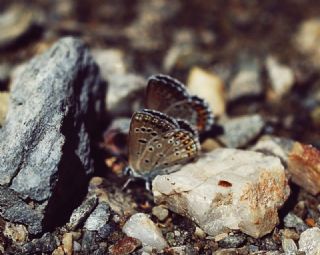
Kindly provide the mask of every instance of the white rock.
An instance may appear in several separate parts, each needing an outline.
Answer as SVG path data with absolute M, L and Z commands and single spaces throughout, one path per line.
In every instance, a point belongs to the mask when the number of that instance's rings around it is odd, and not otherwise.
M 84 227 L 88 230 L 93 231 L 97 231 L 107 223 L 109 219 L 110 215 L 110 209 L 108 204 L 104 202 L 101 203 L 100 202 L 88 218 L 85 223 Z
M 129 236 L 137 239 L 141 241 L 144 247 L 145 246 L 149 246 L 158 250 L 159 251 L 163 249 L 168 246 L 168 245 L 163 236 L 160 229 L 152 222 L 146 214 L 142 213 L 137 213 L 133 215 L 132 215 L 128 221 L 125 224 L 122 229 L 125 234 Z
M 190 72 L 188 79 L 187 86 L 191 94 L 196 95 L 206 100 L 210 106 L 213 113 L 218 116 L 224 114 L 226 109 L 226 102 L 224 92 L 224 85 L 222 79 L 216 75 L 208 72 L 204 70 L 197 67 L 193 67 Z
M 292 87 L 294 84 L 294 74 L 292 70 L 287 66 L 283 65 L 278 62 L 278 60 L 271 56 L 269 56 L 266 61 L 266 65 L 267 69 L 271 82 L 272 87 L 277 96 L 280 97 L 289 92 Z
M 164 204 L 171 210 L 175 212 L 188 217 L 194 221 L 207 233 L 214 236 L 223 232 L 227 229 L 238 229 L 245 233 L 254 237 L 260 237 L 272 231 L 278 221 L 277 209 L 282 206 L 289 194 L 289 189 L 283 166 L 278 158 L 272 156 L 268 156 L 255 152 L 232 149 L 218 149 L 206 154 L 196 162 L 188 164 L 182 167 L 180 171 L 167 175 L 160 175 L 155 178 L 153 182 L 153 189 L 154 199 L 156 203 Z
M 299 245 L 299 249 L 300 251 L 304 251 L 306 254 L 307 255 L 320 255 L 320 230 L 318 227 L 314 227 L 312 228 L 307 230 L 303 232 L 300 236 Z
M 296 255 L 297 251 L 298 251 L 297 247 L 295 243 L 292 239 L 284 238 L 282 241 L 282 247 L 285 253 L 285 255 Z

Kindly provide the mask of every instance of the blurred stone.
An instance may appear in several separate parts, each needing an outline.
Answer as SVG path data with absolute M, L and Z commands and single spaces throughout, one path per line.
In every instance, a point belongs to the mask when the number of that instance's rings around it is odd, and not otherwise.
M 69 220 L 69 223 L 67 223 L 67 228 L 70 230 L 74 230 L 78 228 L 82 223 L 84 223 L 90 214 L 96 207 L 98 202 L 98 198 L 96 196 L 92 196 L 85 199 L 80 206 L 75 209 L 72 213 Z
M 133 112 L 137 110 L 141 107 L 144 96 L 145 89 L 147 82 L 143 77 L 133 74 L 127 73 L 129 74 L 117 75 L 113 75 L 109 77 L 108 82 L 108 90 L 106 102 L 106 106 L 109 113 L 114 116 L 131 116 Z
M 161 205 L 157 206 L 156 206 L 152 208 L 152 214 L 155 216 L 161 221 L 165 220 L 168 216 L 169 212 L 168 213 L 168 209 Z
M 154 199 L 156 203 L 166 205 L 170 210 L 188 217 L 197 223 L 204 231 L 210 235 L 215 235 L 225 232 L 226 229 L 239 229 L 243 232 L 256 238 L 271 232 L 278 221 L 277 209 L 280 208 L 289 195 L 289 189 L 285 175 L 284 169 L 278 158 L 264 155 L 260 153 L 231 149 L 216 149 L 200 158 L 197 162 L 188 164 L 182 167 L 180 171 L 167 175 L 160 175 L 155 178 L 153 182 L 153 189 Z
M 314 108 L 311 113 L 311 115 L 310 113 L 311 117 L 312 121 L 315 126 L 320 128 L 320 106 L 319 106 L 315 108 Z
M 84 191 L 89 177 L 93 172 L 93 161 L 91 153 L 92 139 L 97 126 L 101 120 L 104 108 L 105 85 L 100 78 L 98 68 L 94 63 L 87 49 L 81 41 L 73 38 L 65 38 L 60 40 L 48 51 L 30 61 L 13 86 L 11 95 L 7 121 L 0 134 L 0 150 L 2 155 L 0 159 L 0 185 L 10 186 L 10 196 L 19 196 L 35 203 L 33 208 L 26 204 L 27 210 L 18 210 L 13 214 L 9 215 L 5 212 L 6 204 L 0 203 L 0 214 L 12 222 L 17 222 L 29 226 L 37 224 L 37 228 L 32 230 L 33 234 L 43 232 L 43 226 L 54 227 L 49 224 L 55 224 L 56 220 L 78 203 L 74 196 Z M 24 214 L 33 210 L 39 222 L 33 223 Z M 23 202 L 14 198 L 10 203 L 12 207 L 20 207 Z
M 98 65 L 100 69 L 101 75 L 107 82 L 109 78 L 109 77 L 113 75 L 124 75 L 127 71 L 127 67 L 124 61 L 124 54 L 121 50 L 117 49 L 94 49 L 91 51 L 94 59 Z
M 10 7 L 0 14 L 0 29 L 1 33 L 0 40 L 0 49 L 6 48 L 15 44 L 21 39 L 27 35 L 27 34 L 32 32 L 31 30 L 39 29 L 39 28 L 43 22 L 43 15 L 40 9 L 35 10 L 29 5 L 16 4 L 12 4 Z M 33 36 L 28 36 L 30 40 Z
M 52 255 L 65 255 L 64 250 L 62 246 L 60 246 L 56 248 L 52 253 Z
M 294 214 L 295 213 L 289 212 L 284 218 L 284 223 L 285 227 L 290 228 L 294 228 L 297 230 L 295 231 L 302 232 L 309 228 L 308 227 L 301 218 Z
M 196 226 L 194 234 L 198 237 L 203 239 L 204 238 L 206 237 L 206 234 L 201 228 L 197 227 Z
M 220 249 L 216 251 L 214 251 L 213 255 L 243 255 L 248 254 L 248 250 L 247 247 L 244 247 L 240 248 Z M 270 255 L 269 253 L 266 254 Z
M 305 20 L 301 23 L 297 32 L 294 38 L 294 42 L 297 49 L 302 53 L 306 54 L 310 59 L 316 67 L 320 68 L 320 60 L 319 62 L 320 56 L 320 19 L 316 18 L 312 18 L 312 19 Z
M 305 252 L 306 255 L 319 255 L 320 253 L 320 230 L 318 227 L 314 227 L 305 231 L 300 235 L 299 246 L 299 250 Z
M 63 248 L 65 255 L 72 255 L 73 253 L 73 237 L 72 233 L 65 233 L 63 236 L 62 240 Z
M 30 242 L 27 243 L 21 247 L 21 252 L 24 254 L 33 254 L 50 253 L 54 251 L 56 249 L 58 240 L 57 239 L 54 235 L 54 234 L 49 233 L 45 233 L 42 237 L 38 239 L 34 239 Z
M 294 241 L 291 239 L 284 238 L 282 241 L 282 248 L 285 254 L 286 255 L 296 255 L 296 254 L 298 250 L 296 245 Z
M 210 108 L 215 115 L 219 116 L 224 114 L 226 109 L 226 103 L 224 93 L 224 85 L 222 80 L 216 75 L 203 70 L 197 67 L 193 67 L 190 72 L 188 78 L 187 86 L 190 93 L 198 96 L 201 98 L 205 99 L 208 104 L 209 102 Z
M 233 118 L 224 120 L 222 120 L 220 124 L 221 124 L 224 130 L 224 134 L 217 137 L 218 140 L 222 142 L 226 146 L 232 148 L 237 148 L 245 146 L 258 136 L 261 132 L 265 125 L 263 118 L 260 115 L 256 114 L 254 115 L 247 115 Z
M 103 141 L 104 139 L 102 146 L 113 155 L 118 156 L 126 156 L 127 154 L 127 141 L 129 130 L 131 119 L 132 118 L 117 118 L 112 121 L 112 122 L 108 129 L 104 132 L 103 137 Z
M 218 140 L 216 140 L 212 138 L 208 138 L 201 143 L 201 147 L 202 151 L 207 152 L 209 152 L 215 149 L 223 147 L 216 141 Z
M 178 29 L 173 35 L 173 41 L 172 45 L 167 52 L 164 58 L 163 63 L 163 68 L 166 73 L 171 73 L 173 69 L 184 70 L 189 70 L 192 66 L 199 65 L 204 65 L 209 64 L 212 59 L 212 55 L 210 52 L 206 52 L 202 50 L 199 44 L 201 33 L 199 34 L 200 31 L 194 31 L 190 29 L 185 28 L 183 29 Z M 211 43 L 215 40 L 213 35 L 211 31 L 207 31 L 206 35 Z
M 88 218 L 85 223 L 84 227 L 88 230 L 93 231 L 97 231 L 107 223 L 109 219 L 110 215 L 110 208 L 108 204 L 104 202 L 100 202 Z
M 132 48 L 141 51 L 152 51 L 157 50 L 164 46 L 165 40 L 163 28 L 168 21 L 179 11 L 180 7 L 180 2 L 176 0 L 168 2 L 164 0 L 152 1 L 143 0 L 138 2 L 137 7 L 137 12 L 136 19 L 126 28 L 125 32 L 130 42 Z
M 27 240 L 28 236 L 28 233 L 26 227 L 22 225 L 9 223 L 10 222 L 6 222 L 5 228 L 3 232 L 4 236 L 5 236 L 13 241 L 14 244 L 20 245 L 24 244 Z
M 245 97 L 254 97 L 262 95 L 264 91 L 260 76 L 261 70 L 261 65 L 258 59 L 246 56 L 240 58 L 235 76 L 231 81 L 230 86 L 228 92 L 228 100 L 236 100 Z
M 0 91 L 4 91 L 8 89 L 7 86 L 8 83 L 10 78 L 11 67 L 7 64 L 3 63 L 0 63 Z M 1 103 L 1 99 L 0 101 Z
M 140 240 L 143 245 L 144 246 L 148 246 L 158 250 L 159 251 L 163 250 L 164 248 L 168 246 L 168 245 L 166 241 L 163 237 L 160 229 L 149 219 L 148 215 L 147 215 L 143 213 L 137 213 L 130 217 L 130 218 L 125 224 L 122 229 L 124 233 L 130 237 L 136 238 L 136 239 Z
M 120 240 L 114 245 L 109 248 L 109 251 L 111 255 L 125 255 L 130 254 L 134 251 L 140 246 L 141 246 L 141 242 L 137 239 L 130 237 L 124 237 L 124 238 Z
M 287 239 L 293 239 L 295 241 L 299 240 L 300 236 L 295 230 L 291 229 L 284 228 L 286 229 L 283 230 L 283 234 L 282 232 L 284 238 Z
M 236 234 L 232 235 L 230 234 L 225 238 L 219 241 L 219 246 L 223 248 L 237 248 L 243 245 L 246 241 L 246 236 L 243 234 Z
M 0 92 L 0 129 L 3 126 L 7 115 L 9 103 L 9 99 L 10 95 L 8 92 Z
M 272 56 L 269 56 L 266 61 L 266 66 L 271 84 L 273 90 L 278 98 L 280 98 L 284 95 L 290 91 L 293 86 L 295 81 L 294 78 L 294 74 L 290 67 L 280 64 L 276 58 Z

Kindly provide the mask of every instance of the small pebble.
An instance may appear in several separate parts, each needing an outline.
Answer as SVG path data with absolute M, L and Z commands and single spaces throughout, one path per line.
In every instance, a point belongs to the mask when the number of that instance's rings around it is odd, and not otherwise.
M 284 238 L 282 241 L 282 247 L 285 253 L 285 255 L 296 255 L 296 254 L 298 250 L 296 245 L 294 241 L 291 239 Z
M 88 218 L 85 223 L 84 227 L 88 230 L 93 231 L 97 231 L 108 222 L 110 215 L 110 208 L 108 204 L 104 202 L 100 202 Z
M 168 209 L 161 205 L 153 207 L 152 212 L 153 215 L 155 216 L 161 221 L 165 220 L 168 216 L 169 212 Z
M 120 240 L 115 244 L 109 248 L 110 254 L 115 255 L 125 255 L 130 254 L 135 250 L 141 245 L 141 242 L 138 240 L 134 238 L 130 237 L 124 237 L 124 238 Z
M 65 233 L 63 236 L 62 240 L 63 248 L 64 251 L 66 255 L 72 255 L 73 253 L 73 237 L 72 233 Z
M 300 218 L 291 212 L 284 217 L 284 223 L 285 227 L 290 228 L 294 228 L 299 232 L 305 231 L 308 227 L 301 218 Z
M 319 255 L 320 253 L 320 229 L 317 227 L 313 227 L 315 228 L 308 229 L 302 233 L 301 232 L 299 243 L 299 250 L 302 251 L 306 253 L 306 255 Z
M 164 239 L 160 229 L 149 219 L 148 215 L 147 215 L 143 213 L 137 213 L 130 217 L 130 218 L 125 224 L 122 229 L 124 233 L 125 233 L 129 236 L 137 239 L 141 241 L 144 247 L 145 246 L 150 246 L 158 250 L 161 250 L 168 246 L 165 239 Z
M 233 235 L 229 235 L 225 238 L 221 240 L 218 242 L 220 247 L 225 248 L 237 248 L 243 245 L 246 241 L 246 236 L 242 234 L 237 234 Z
M 206 234 L 201 228 L 197 227 L 196 226 L 194 234 L 198 237 L 202 239 L 204 239 L 206 236 Z
M 4 236 L 5 236 L 13 241 L 13 243 L 20 245 L 25 243 L 27 241 L 28 237 L 28 232 L 25 226 L 23 225 L 6 222 L 4 231 L 3 232 Z

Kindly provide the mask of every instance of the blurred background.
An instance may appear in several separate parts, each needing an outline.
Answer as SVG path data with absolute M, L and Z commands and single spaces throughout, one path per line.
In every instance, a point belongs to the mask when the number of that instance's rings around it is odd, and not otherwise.
M 61 37 L 70 35 L 82 38 L 88 44 L 106 80 L 117 83 L 121 74 L 123 90 L 130 90 L 130 84 L 145 84 L 145 79 L 150 75 L 157 73 L 170 74 L 191 86 L 195 83 L 212 83 L 212 94 L 217 94 L 214 99 L 207 98 L 217 117 L 230 116 L 258 113 L 266 120 L 265 133 L 273 134 L 291 138 L 320 147 L 320 81 L 319 77 L 320 59 L 320 3 L 315 0 L 268 0 L 264 1 L 252 0 L 216 0 L 212 1 L 196 0 L 179 1 L 175 0 L 62 0 L 52 1 L 46 0 L 23 1 L 1 0 L 0 5 L 0 126 L 5 114 L 11 82 L 19 72 L 19 68 L 32 57 L 43 52 Z M 112 102 L 114 95 L 110 89 L 107 101 Z

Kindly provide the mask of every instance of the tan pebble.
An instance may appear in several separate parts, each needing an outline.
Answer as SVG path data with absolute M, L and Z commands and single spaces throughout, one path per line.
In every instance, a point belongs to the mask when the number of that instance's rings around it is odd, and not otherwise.
M 226 238 L 227 236 L 228 238 L 228 233 L 223 233 L 216 235 L 214 238 L 215 242 L 218 242 Z
M 207 103 L 209 103 L 211 109 L 215 115 L 219 116 L 225 114 L 226 103 L 224 89 L 224 83 L 220 77 L 212 73 L 210 73 L 198 67 L 194 67 L 190 71 L 187 84 L 190 93 L 198 96 L 201 98 L 205 99 Z
M 291 229 L 284 229 L 282 233 L 283 236 L 288 239 L 292 239 L 296 241 L 299 240 L 300 236 L 295 230 Z
M 63 246 L 63 248 L 64 252 L 68 255 L 72 255 L 73 251 L 73 237 L 72 233 L 65 233 L 63 236 L 62 242 Z
M 0 92 L 0 128 L 3 125 L 5 120 L 8 109 L 9 99 L 9 93 L 7 92 Z
M 202 239 L 206 237 L 206 233 L 201 229 L 202 228 L 196 227 L 194 234 L 198 237 Z
M 15 244 L 22 244 L 26 242 L 28 237 L 28 233 L 26 227 L 22 225 L 10 223 L 6 222 L 5 227 L 3 234 L 8 238 L 12 240 Z
M 65 255 L 64 250 L 61 245 L 60 247 L 59 245 L 59 247 L 55 249 L 52 253 L 52 255 Z
M 201 145 L 201 149 L 205 152 L 209 152 L 215 149 L 223 147 L 214 139 L 210 138 L 209 138 L 205 140 L 204 141 Z

